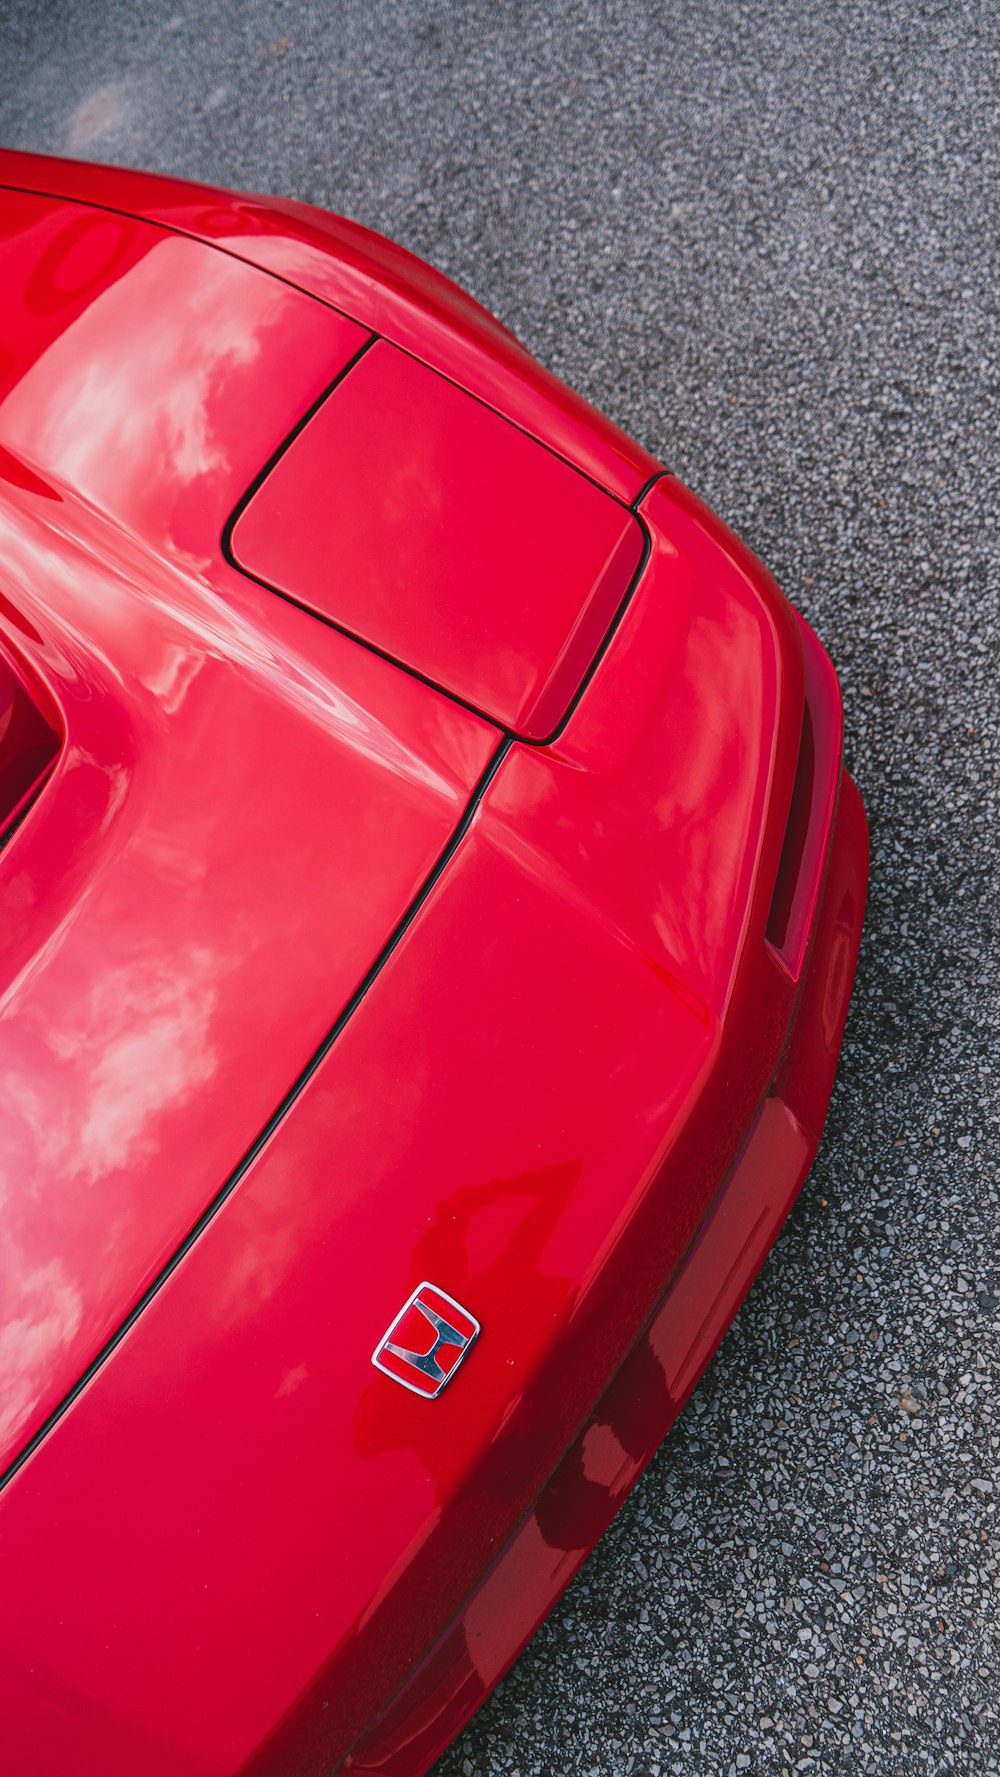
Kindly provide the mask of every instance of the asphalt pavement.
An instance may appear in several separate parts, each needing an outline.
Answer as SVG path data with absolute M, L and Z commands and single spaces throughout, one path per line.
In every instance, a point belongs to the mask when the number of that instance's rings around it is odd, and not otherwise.
M 845 1047 L 823 1149 L 781 1241 L 692 1403 L 584 1572 L 499 1691 L 440 1765 L 437 1777 L 776 1773 L 988 1773 L 1000 1770 L 998 1195 L 998 570 L 999 10 L 997 5 L 680 0 L 675 5 L 306 3 L 238 0 L 134 6 L 0 1 L 0 139 L 8 145 L 106 160 L 309 199 L 362 220 L 425 255 L 491 306 L 547 364 L 607 411 L 695 487 L 757 549 L 832 652 L 845 693 L 847 758 L 867 802 L 873 839 L 870 907 Z

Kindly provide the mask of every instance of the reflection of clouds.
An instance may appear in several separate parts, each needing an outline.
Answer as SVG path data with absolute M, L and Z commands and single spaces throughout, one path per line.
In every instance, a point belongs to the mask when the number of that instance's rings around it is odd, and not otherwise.
M 306 1365 L 301 1363 L 285 1371 L 275 1392 L 277 1398 L 283 1398 L 295 1392 L 307 1380 L 308 1372 Z
M 34 432 L 35 447 L 42 461 L 53 465 L 71 485 L 90 491 L 100 486 L 102 465 L 116 448 L 162 472 L 169 463 L 177 480 L 188 480 L 226 463 L 220 444 L 212 441 L 204 407 L 204 386 L 200 373 L 190 370 L 158 392 L 156 401 L 148 406 L 135 396 L 136 366 L 129 361 L 126 334 L 123 339 L 123 363 L 83 362 L 66 391 L 65 411 L 49 413 Z M 169 360 L 172 341 L 169 330 L 152 356 Z M 22 390 L 32 385 L 31 371 L 22 382 Z M 93 305 L 96 310 L 107 297 L 101 297 Z M 59 341 L 45 357 L 59 349 Z M 170 376 L 169 363 L 162 374 Z M 144 357 L 148 342 L 143 338 Z
M 18 1263 L 5 1267 L 8 1288 L 12 1290 L 15 1300 L 7 1302 L 0 1330 L 0 1448 L 19 1426 L 36 1398 L 39 1376 L 47 1373 L 52 1354 L 72 1342 L 82 1319 L 82 1299 L 79 1291 L 67 1278 L 60 1260 L 55 1258 L 31 1271 Z
M 135 584 L 111 572 L 95 572 L 94 549 L 89 538 L 81 545 L 63 524 L 38 524 L 30 515 L 7 513 L 0 502 L 0 549 L 5 575 L 14 588 L 18 607 L 40 616 L 45 626 L 46 663 L 52 675 L 69 687 L 80 677 L 79 662 L 86 661 L 85 680 L 93 682 L 95 665 L 106 680 L 122 685 L 122 666 L 104 647 L 106 633 L 126 612 L 135 630 Z M 52 610 L 58 610 L 58 631 L 52 626 Z M 65 507 L 59 507 L 60 521 L 68 516 Z
M 216 1071 L 217 1059 L 209 1034 L 216 998 L 214 957 L 206 950 L 191 951 L 186 972 L 178 973 L 174 959 L 151 958 L 105 971 L 93 985 L 78 1017 L 47 1033 L 47 1047 L 69 1076 L 60 1095 L 48 1091 L 41 1099 L 31 1093 L 30 1078 L 11 1080 L 11 1095 L 31 1124 L 36 1161 L 43 1172 L 91 1182 L 148 1156 L 158 1145 L 156 1118 L 164 1108 L 179 1106 Z
M 0 995 L 0 1020 L 6 1019 L 19 1004 L 24 1003 L 34 982 L 45 978 L 76 925 L 84 918 L 96 884 L 92 877 L 79 887 L 74 897 L 67 903 L 55 925 L 29 949 L 21 968 L 12 973 Z M 126 796 L 131 774 L 123 764 L 104 767 L 83 748 L 74 744 L 66 749 L 47 788 L 50 803 L 55 791 L 73 770 L 87 773 L 91 793 L 81 805 L 89 810 L 92 838 L 100 838 L 111 825 Z M 8 927 L 18 914 L 34 907 L 39 897 L 39 881 L 25 870 L 5 881 L 0 899 L 0 909 Z M 106 798 L 96 806 L 92 791 L 94 781 L 100 784 Z M 43 901 L 51 907 L 50 884 L 43 880 Z
M 3 1240 L 0 1246 L 0 1448 L 20 1431 L 47 1390 L 94 1308 L 94 1273 L 102 1251 L 113 1274 L 121 1243 L 130 1244 L 127 1208 L 99 1193 L 111 1173 L 136 1172 L 162 1147 L 164 1118 L 214 1075 L 218 1062 L 210 1031 L 216 1003 L 216 957 L 208 949 L 193 949 L 182 964 L 155 956 L 107 968 L 84 994 L 66 993 L 66 1008 L 58 1024 L 42 1026 L 30 1018 L 10 1018 L 0 1029 L 0 1070 L 5 1086 L 4 1142 L 0 1179 Z
M 105 806 L 99 817 L 95 817 L 93 831 L 98 837 L 110 828 L 125 800 L 131 780 L 131 772 L 126 765 L 119 763 L 104 763 L 81 745 L 74 743 L 66 747 L 59 769 L 64 777 L 74 770 L 84 770 L 102 780 L 106 794 Z
M 244 1217 L 241 1223 L 241 1237 L 223 1276 L 217 1280 L 215 1318 L 217 1326 L 228 1327 L 249 1319 L 261 1310 L 285 1282 L 296 1254 L 296 1237 L 291 1225 L 282 1225 L 279 1213 L 263 1217 L 258 1213 L 254 1218 Z M 290 1381 L 287 1389 L 283 1387 L 279 1392 L 288 1392 L 293 1385 Z
M 4 402 L 4 438 L 97 502 L 126 515 L 135 501 L 169 510 L 170 497 L 194 479 L 227 465 L 226 449 L 211 423 L 210 406 L 219 379 L 259 357 L 261 334 L 285 301 L 282 285 L 275 284 L 271 302 L 262 302 L 256 287 L 252 315 L 233 302 L 232 264 L 223 256 L 203 255 L 197 278 L 190 277 L 190 244 L 166 237 L 120 280 L 101 293 L 37 360 Z M 136 314 L 155 314 L 156 328 L 136 327 Z
M 192 647 L 164 642 L 159 655 L 144 675 L 145 686 L 166 714 L 173 715 L 178 711 L 189 689 L 205 666 L 205 655 Z

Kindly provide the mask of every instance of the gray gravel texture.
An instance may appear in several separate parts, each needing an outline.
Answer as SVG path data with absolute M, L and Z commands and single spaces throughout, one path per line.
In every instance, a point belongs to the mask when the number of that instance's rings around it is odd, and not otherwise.
M 311 199 L 365 221 L 427 256 L 498 312 L 539 356 L 674 467 L 752 543 L 828 644 L 844 684 L 848 759 L 866 798 L 873 838 L 870 909 L 845 1049 L 822 1153 L 783 1237 L 690 1407 L 576 1584 L 496 1695 L 438 1767 L 438 1777 L 542 1773 L 985 1773 L 1000 1770 L 998 1285 L 997 990 L 998 567 L 998 10 L 996 5 L 677 0 L 677 4 L 309 4 L 262 0 L 137 6 L 0 4 L 0 138 L 16 146 L 106 159 Z

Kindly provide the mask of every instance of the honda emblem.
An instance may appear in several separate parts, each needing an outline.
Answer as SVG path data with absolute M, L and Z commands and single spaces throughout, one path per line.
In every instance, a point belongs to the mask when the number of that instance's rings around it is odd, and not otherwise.
M 427 1398 L 435 1398 L 455 1373 L 480 1331 L 480 1324 L 461 1305 L 437 1286 L 424 1281 L 412 1294 L 383 1337 L 372 1356 L 375 1367 L 411 1391 Z

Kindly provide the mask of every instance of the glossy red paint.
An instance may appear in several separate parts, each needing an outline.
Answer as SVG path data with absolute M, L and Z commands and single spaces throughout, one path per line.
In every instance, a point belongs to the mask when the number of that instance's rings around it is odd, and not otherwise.
M 667 476 L 644 491 L 646 458 L 545 377 L 473 304 L 387 246 L 307 211 L 126 175 L 0 155 L 0 179 L 68 194 L 12 198 L 7 294 L 22 364 L 0 401 L 0 625 L 65 722 L 66 747 L 0 861 L 3 992 L 23 1031 L 3 1146 L 33 1188 L 15 1199 L 17 1254 L 0 1286 L 29 1292 L 5 1335 L 22 1360 L 7 1453 L 65 1403 L 0 1493 L 0 1717 L 16 1777 L 163 1777 L 351 1769 L 417 1777 L 496 1681 L 587 1552 L 692 1388 L 774 1239 L 819 1142 L 857 956 L 867 859 L 861 799 L 842 769 L 840 700 L 831 664 L 758 563 L 694 497 Z M 436 588 L 426 543 L 420 572 L 461 672 L 484 671 L 471 701 L 540 730 L 573 703 L 554 741 L 529 745 L 416 678 L 424 637 L 382 591 L 400 667 L 240 573 L 222 554 L 224 526 L 272 455 L 337 375 L 326 410 L 390 353 L 373 328 L 428 367 L 474 394 L 604 488 L 545 457 L 555 499 L 582 500 L 577 562 L 611 510 L 618 535 L 649 534 L 648 561 L 616 625 L 586 576 L 496 638 L 484 666 L 461 630 L 453 560 Z M 421 1399 L 372 1366 L 372 1352 L 426 1279 L 482 1327 L 439 1399 Z M 516 501 L 518 458 L 538 447 L 474 403 L 484 474 Z M 503 648 L 529 634 L 538 674 L 496 701 Z M 511 620 L 489 563 L 469 576 L 472 617 Z M 28 295 L 46 251 L 65 299 L 62 325 Z M 592 625 L 555 697 L 552 661 L 574 622 Z M 449 478 L 460 410 L 439 468 Z
M 0 1263 L 0 1451 L 6 1465 L 69 1391 L 182 1241 L 320 1044 L 444 847 L 499 736 L 431 691 L 272 598 L 254 616 L 223 600 L 224 563 L 213 567 L 225 518 L 252 472 L 331 374 L 366 340 L 363 331 L 256 271 L 135 222 L 126 247 L 108 245 L 107 219 L 69 206 L 18 196 L 7 211 L 0 277 L 8 352 L 0 424 L 6 457 L 36 468 L 0 484 L 1 627 L 59 716 L 35 722 L 41 741 L 58 720 L 66 739 L 44 792 L 0 856 L 2 984 L 0 1142 L 9 1176 L 26 1182 L 6 1200 Z M 11 707 L 25 731 L 42 694 Z M 259 384 L 262 353 L 275 372 Z
M 526 738 L 543 741 L 560 723 L 641 565 L 644 535 L 634 514 L 494 412 L 407 354 L 380 340 L 341 382 L 288 447 L 240 515 L 231 534 L 232 552 L 242 567 Z M 445 481 L 440 473 L 442 461 L 455 465 Z
M 624 501 L 632 501 L 661 466 L 658 461 L 534 360 L 507 329 L 454 283 L 404 249 L 356 223 L 297 202 L 220 190 L 158 175 L 0 151 L 0 185 L 58 195 L 129 218 L 138 217 L 263 268 L 407 350 L 489 404 Z
M 670 1429 L 747 1294 L 797 1195 L 816 1153 L 832 1079 L 831 1067 L 816 1094 L 816 1058 L 834 1059 L 844 1031 L 864 909 L 868 852 L 866 820 L 858 791 L 847 773 L 840 773 L 836 832 L 830 851 L 807 981 L 797 1004 L 786 1057 L 741 1149 L 662 1301 L 529 1512 L 496 1558 L 478 1588 L 383 1713 L 351 1751 L 343 1769 L 389 1777 L 411 1777 L 426 1771 L 489 1694 L 574 1576 Z

